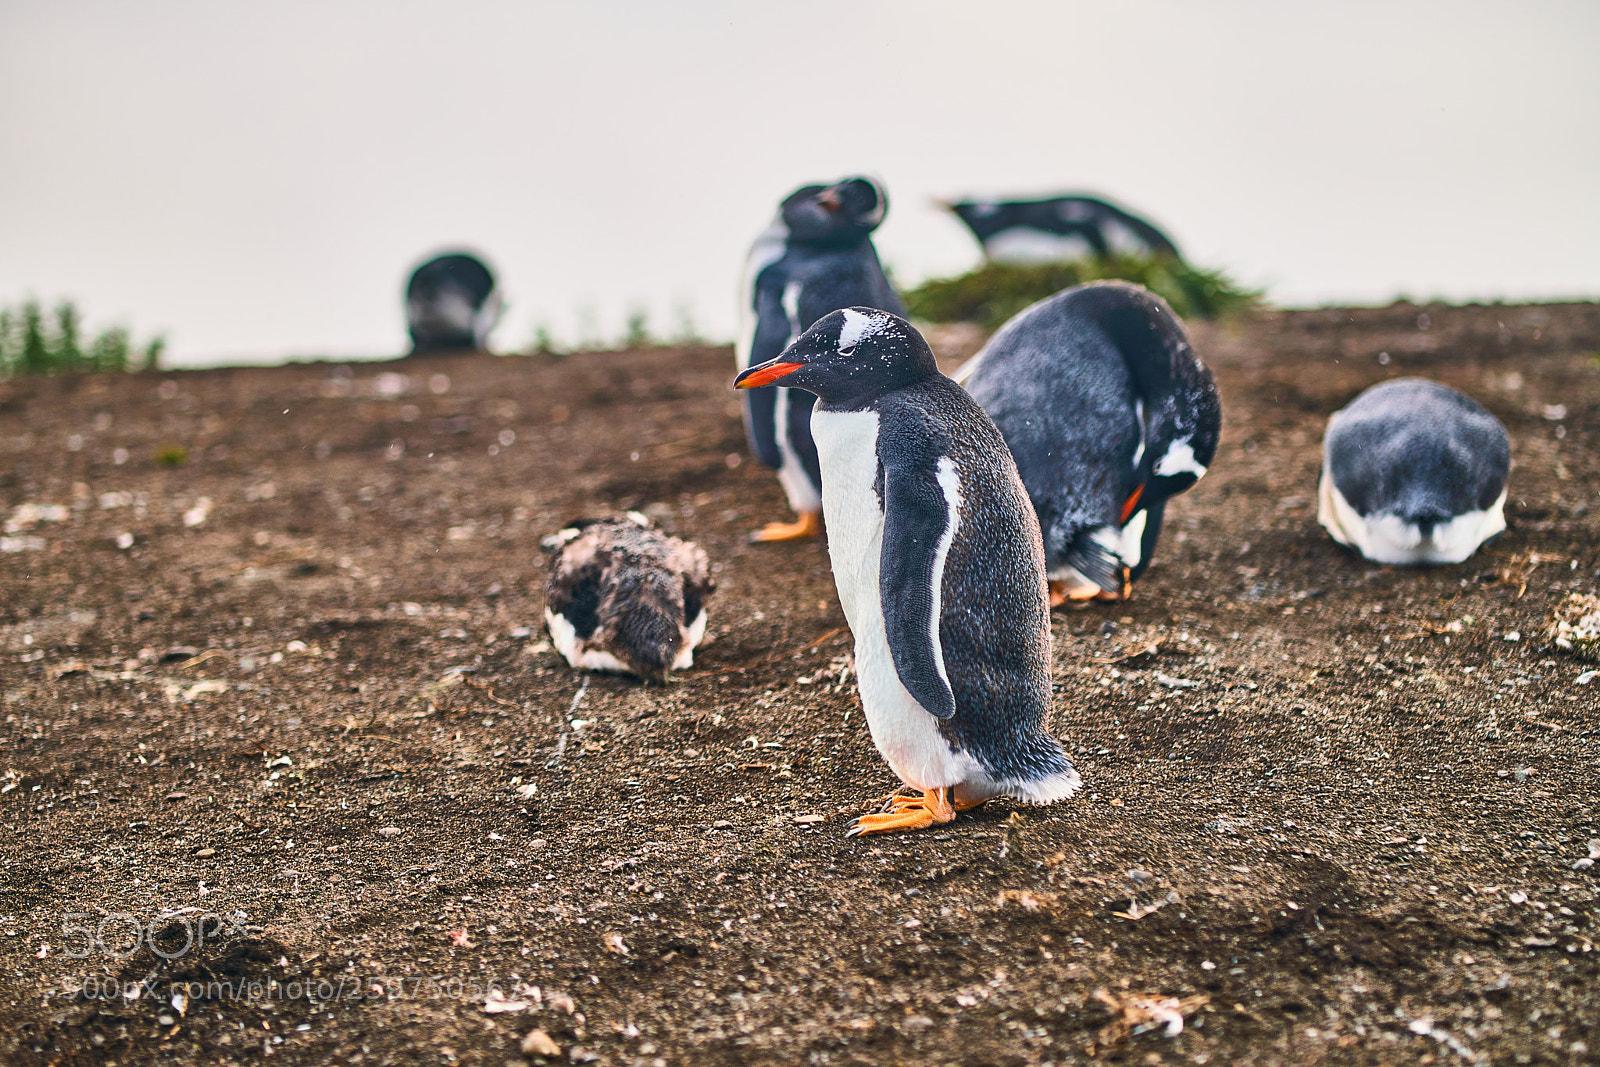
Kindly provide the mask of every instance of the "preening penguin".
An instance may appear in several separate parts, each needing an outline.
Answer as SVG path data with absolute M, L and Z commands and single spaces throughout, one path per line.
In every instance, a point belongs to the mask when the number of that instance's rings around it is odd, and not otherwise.
M 999 427 L 1011 451 L 1043 531 L 1052 602 L 1123 599 L 1151 561 L 1167 499 L 1188 489 L 1204 474 L 1216 451 L 1221 421 L 1220 401 L 1211 373 L 1194 352 L 1180 320 L 1160 298 L 1138 286 L 1121 282 L 1098 282 L 1074 287 L 1034 304 L 1011 319 L 956 376 Z
M 1153 224 L 1098 197 L 1075 195 L 1028 201 L 974 200 L 942 205 L 959 217 L 979 241 L 988 259 L 1000 262 L 1028 263 L 1125 254 L 1180 256 L 1174 242 Z
M 1371 387 L 1330 417 L 1324 440 L 1324 462 L 1319 491 L 1318 520 L 1336 540 L 1376 562 L 1388 564 L 1456 563 L 1468 558 L 1484 541 L 1505 529 L 1504 506 L 1511 453 L 1507 432 L 1497 419 L 1468 396 L 1443 384 L 1419 378 L 1398 378 Z
M 579 519 L 543 542 L 556 551 L 546 586 L 546 621 L 556 647 L 574 668 L 631 673 L 652 681 L 664 681 L 668 671 L 692 666 L 694 649 L 703 638 L 706 622 L 705 602 L 716 587 L 710 577 L 706 554 L 699 546 L 656 531 L 644 516 L 632 511 L 625 518 Z
M 778 357 L 740 373 L 735 386 L 749 389 L 781 381 L 819 396 L 811 423 L 821 465 L 829 553 L 841 603 L 854 636 L 859 692 L 875 746 L 900 778 L 923 796 L 895 798 L 893 811 L 858 819 L 850 834 L 917 829 L 952 820 L 957 812 L 1004 793 L 1040 804 L 1058 801 L 1077 790 L 1080 780 L 1059 743 L 1044 731 L 1051 705 L 1049 615 L 1038 524 L 1000 433 L 968 395 L 940 372 L 924 339 L 905 320 L 880 310 L 857 306 L 824 316 Z
M 887 213 L 887 196 L 881 185 L 868 177 L 851 177 L 829 186 L 805 186 L 783 200 L 776 220 L 758 237 L 749 254 L 740 299 L 741 322 L 737 353 L 740 370 L 772 359 L 819 318 L 835 309 L 862 304 L 903 314 L 904 308 L 884 274 L 870 238 Z M 814 536 L 821 531 L 820 470 L 810 428 L 810 413 L 815 399 L 808 393 L 778 385 L 744 394 L 744 420 L 753 451 L 764 464 L 775 469 L 798 519 L 793 523 L 771 523 L 752 537 L 756 540 L 786 540 Z
M 489 335 L 498 321 L 501 311 L 501 298 L 492 272 L 479 258 L 466 253 L 451 253 L 437 256 L 417 267 L 410 277 L 405 296 L 408 329 L 414 352 L 486 348 Z

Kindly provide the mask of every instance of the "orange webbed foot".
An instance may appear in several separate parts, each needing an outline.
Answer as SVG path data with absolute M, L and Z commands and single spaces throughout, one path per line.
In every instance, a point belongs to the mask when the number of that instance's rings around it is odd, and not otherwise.
M 895 796 L 890 799 L 888 811 L 860 816 L 847 832 L 846 837 L 918 830 L 952 821 L 956 815 L 956 809 L 951 801 L 949 787 L 926 791 L 920 796 Z
M 752 542 L 775 542 L 801 540 L 819 536 L 823 530 L 822 517 L 820 512 L 800 512 L 798 519 L 793 523 L 771 522 L 751 535 Z
M 1091 601 L 1104 595 L 1102 590 L 1097 585 L 1089 584 L 1081 586 L 1069 586 L 1063 581 L 1051 580 L 1049 584 L 1049 601 L 1052 608 L 1067 605 L 1077 608 L 1086 607 Z

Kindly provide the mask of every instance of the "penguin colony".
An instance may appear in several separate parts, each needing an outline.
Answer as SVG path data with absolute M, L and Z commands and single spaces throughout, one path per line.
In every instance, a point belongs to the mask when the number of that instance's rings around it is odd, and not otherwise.
M 1166 502 L 1202 478 L 1218 447 L 1222 412 L 1214 381 L 1170 307 L 1137 285 L 1102 281 L 1065 290 L 1016 314 L 953 379 L 943 376 L 885 275 L 871 240 L 889 206 L 881 183 L 859 176 L 791 192 L 748 253 L 741 291 L 736 385 L 752 452 L 776 473 L 797 519 L 756 530 L 753 541 L 783 541 L 825 534 L 839 599 L 853 635 L 859 694 L 873 743 L 912 795 L 894 794 L 881 811 L 855 819 L 848 835 L 891 833 L 942 824 L 998 795 L 1045 805 L 1073 795 L 1081 779 L 1051 733 L 1050 607 L 1125 599 L 1153 558 Z M 1455 564 L 1503 529 L 1510 450 L 1505 428 L 1471 398 L 1430 380 L 1400 379 L 1373 386 L 1329 418 L 1317 517 L 1337 543 L 1384 564 Z M 546 623 L 556 648 L 573 668 L 624 673 L 657 683 L 692 664 L 714 585 L 705 552 L 629 515 L 576 521 L 549 539 Z M 994 260 L 1132 251 L 1177 257 L 1177 246 L 1156 227 L 1096 197 L 1072 196 L 1046 200 L 948 203 Z M 407 320 L 416 352 L 484 345 L 500 309 L 493 274 L 475 256 L 449 253 L 417 267 L 406 290 Z

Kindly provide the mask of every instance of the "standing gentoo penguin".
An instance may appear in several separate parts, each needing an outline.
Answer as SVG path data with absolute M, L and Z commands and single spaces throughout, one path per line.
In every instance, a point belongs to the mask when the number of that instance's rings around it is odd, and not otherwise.
M 667 672 L 692 666 L 694 649 L 703 637 L 706 624 L 705 601 L 714 590 L 705 552 L 696 544 L 669 537 L 653 528 L 645 516 L 633 511 L 623 518 L 576 520 L 542 543 L 556 552 L 546 586 L 546 622 L 557 649 L 574 668 L 631 673 L 650 681 L 664 682 Z
M 1324 463 L 1320 485 L 1318 520 L 1336 540 L 1383 564 L 1455 563 L 1467 559 L 1485 540 L 1506 528 L 1503 511 L 1510 460 L 1508 433 L 1497 419 L 1467 395 L 1442 384 L 1419 378 L 1400 378 L 1372 386 L 1330 417 L 1324 440 Z
M 1038 523 L 997 429 L 963 390 L 939 372 L 927 343 L 903 318 L 859 306 L 825 315 L 777 358 L 746 370 L 734 382 L 742 389 L 783 381 L 820 397 L 811 422 L 821 464 L 829 554 L 841 603 L 855 639 L 855 666 L 863 708 L 875 744 L 898 776 L 923 796 L 894 798 L 892 811 L 858 818 L 850 835 L 917 829 L 952 820 L 957 812 L 1004 793 L 1041 805 L 1067 797 L 1081 782 L 1059 743 L 1044 731 L 1051 705 L 1049 616 Z
M 1124 599 L 1149 563 L 1158 537 L 1166 500 L 1195 484 L 1213 458 L 1220 431 L 1220 400 L 1211 374 L 1194 352 L 1179 319 L 1160 298 L 1135 284 L 1098 281 L 1065 290 L 1027 308 L 1007 322 L 956 376 L 999 427 L 1012 453 L 1042 527 L 1053 606 L 1069 600 Z
M 410 277 L 405 296 L 408 329 L 413 345 L 413 354 L 431 351 L 471 349 L 486 349 L 489 335 L 501 314 L 501 298 L 492 272 L 478 257 L 462 252 L 435 256 L 416 268 Z
M 1095 196 L 1073 195 L 1033 201 L 966 201 L 941 205 L 957 215 L 975 235 L 989 260 L 1015 263 L 1046 262 L 1095 256 L 1101 259 L 1113 254 L 1163 255 L 1179 258 L 1178 249 L 1169 237 L 1147 221 Z
M 816 320 L 835 309 L 864 304 L 904 314 L 904 307 L 884 274 L 870 236 L 886 216 L 887 198 L 881 184 L 867 177 L 851 177 L 829 186 L 806 186 L 786 197 L 773 224 L 757 238 L 749 254 L 741 294 L 741 321 L 737 358 L 741 370 L 775 357 Z M 780 386 L 745 393 L 744 418 L 752 449 L 763 463 L 775 469 L 798 519 L 795 523 L 771 523 L 752 536 L 754 540 L 787 540 L 813 536 L 820 532 L 820 472 L 809 423 L 814 398 L 808 393 Z

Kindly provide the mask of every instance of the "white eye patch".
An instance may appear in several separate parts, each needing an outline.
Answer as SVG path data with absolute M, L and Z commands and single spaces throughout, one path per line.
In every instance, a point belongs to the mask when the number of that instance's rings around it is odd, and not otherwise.
M 888 315 L 880 312 L 868 314 L 852 309 L 843 309 L 844 323 L 841 329 L 838 341 L 838 351 L 842 354 L 848 355 L 862 340 L 887 330 L 891 321 Z

